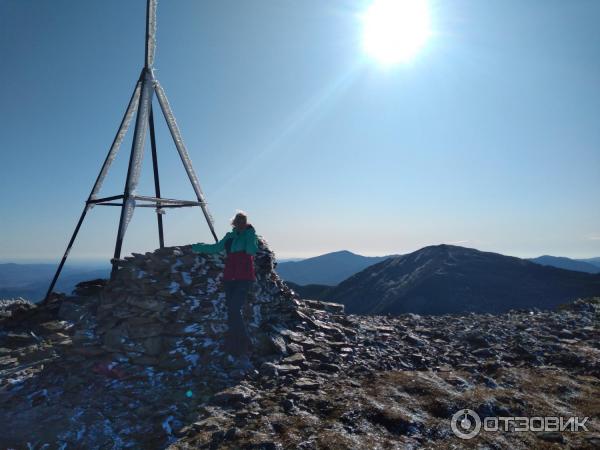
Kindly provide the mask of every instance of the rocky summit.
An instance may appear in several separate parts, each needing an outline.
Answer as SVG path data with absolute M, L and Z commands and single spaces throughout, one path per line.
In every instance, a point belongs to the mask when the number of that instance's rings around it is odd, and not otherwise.
M 111 281 L 95 280 L 80 284 L 72 296 L 56 296 L 38 307 L 24 300 L 0 302 L 0 423 L 5 425 L 0 433 L 0 448 L 172 449 L 219 448 L 251 449 L 390 448 L 599 448 L 600 378 L 600 337 L 598 331 L 599 299 L 579 300 L 558 310 L 513 310 L 504 314 L 364 316 L 347 315 L 339 304 L 299 298 L 276 274 L 273 254 L 262 239 L 256 262 L 257 281 L 243 312 L 253 342 L 249 365 L 228 358 L 221 348 L 227 325 L 222 283 L 223 255 L 195 255 L 189 246 L 167 248 L 144 254 L 135 254 L 119 262 L 119 271 Z M 467 442 L 453 435 L 450 424 L 453 414 L 468 407 L 481 416 L 588 416 L 587 432 L 483 432 Z

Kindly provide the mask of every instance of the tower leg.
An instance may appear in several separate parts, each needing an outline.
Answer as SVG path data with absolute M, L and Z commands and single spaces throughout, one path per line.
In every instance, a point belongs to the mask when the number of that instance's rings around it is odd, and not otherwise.
M 148 123 L 148 118 L 151 106 L 152 96 L 154 91 L 153 86 L 154 78 L 151 70 L 143 68 L 141 78 L 141 92 L 139 106 L 137 113 L 131 153 L 128 168 L 119 223 L 112 268 L 111 276 L 114 276 L 118 268 L 116 260 L 120 258 L 123 240 L 128 225 L 133 215 L 135 207 L 135 200 L 133 197 L 137 188 L 143 155 L 146 134 Z
M 81 226 L 89 208 L 89 204 L 86 204 L 81 215 L 74 231 L 69 242 L 66 250 L 63 256 L 55 274 L 47 291 L 44 301 L 47 301 L 54 288 L 60 274 L 68 256 Z
M 151 146 L 152 153 L 155 193 L 157 198 L 161 198 L 159 177 L 156 144 L 154 124 L 153 114 L 153 110 L 151 105 L 149 116 L 149 126 Z M 160 248 L 164 248 L 164 240 L 162 214 L 160 210 L 161 205 L 159 201 L 157 204 L 157 212 L 156 210 L 157 217 L 159 240 Z
M 55 274 L 47 291 L 44 301 L 48 299 L 53 290 L 76 238 L 85 217 L 90 207 L 89 201 L 95 198 L 100 190 L 106 175 L 111 165 L 114 160 L 130 124 L 133 115 L 137 109 L 140 95 L 141 83 L 139 80 L 135 87 L 115 137 L 92 189 L 82 213 Z
M 115 158 L 129 128 L 133 115 L 138 109 L 142 83 L 141 84 L 141 79 L 137 82 L 129 104 L 110 149 L 95 183 L 90 196 L 90 200 L 95 198 L 99 192 L 110 167 Z
M 211 232 L 216 242 L 218 241 L 214 228 L 213 220 L 207 208 L 205 198 L 200 186 L 199 181 L 196 175 L 180 132 L 169 104 L 167 97 L 159 83 L 155 80 L 155 88 L 158 100 L 172 137 L 183 164 L 197 197 Z

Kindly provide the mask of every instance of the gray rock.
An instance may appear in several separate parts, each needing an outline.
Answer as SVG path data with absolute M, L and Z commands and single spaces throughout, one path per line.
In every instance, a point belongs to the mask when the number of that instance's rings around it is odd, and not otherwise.
M 222 405 L 235 403 L 239 402 L 244 403 L 249 403 L 256 396 L 255 392 L 248 388 L 244 386 L 235 386 L 237 387 L 230 388 L 220 392 L 214 395 L 212 399 L 213 403 Z
M 294 353 L 294 354 L 283 359 L 282 362 L 286 364 L 298 365 L 306 361 L 306 359 L 303 353 Z
M 297 366 L 289 364 L 275 364 L 270 362 L 266 362 L 261 366 L 260 371 L 262 373 L 271 376 L 283 375 L 294 374 L 300 372 L 301 368 Z
M 316 382 L 316 381 L 305 378 L 300 378 L 295 382 L 294 386 L 296 389 L 314 391 L 319 389 L 320 387 L 320 383 Z

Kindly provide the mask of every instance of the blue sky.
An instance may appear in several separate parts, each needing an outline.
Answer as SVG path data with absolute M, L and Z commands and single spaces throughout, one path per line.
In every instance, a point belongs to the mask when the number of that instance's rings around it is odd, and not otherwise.
M 550 254 L 579 257 L 600 256 L 600 26 L 600 3 L 593 0 L 480 0 L 430 1 L 433 35 L 411 62 L 383 68 L 361 48 L 361 15 L 369 1 L 204 1 L 159 1 L 156 74 L 168 95 L 221 236 L 229 229 L 228 221 L 237 208 L 247 211 L 253 224 L 280 257 L 304 257 L 342 249 L 368 255 L 410 252 L 429 244 L 450 243 L 524 257 Z M 0 191 L 3 195 L 3 212 L 0 219 L 0 260 L 59 260 L 108 149 L 143 63 L 144 0 L 66 1 L 3 0 L 0 4 L 0 120 Z M 72 258 L 111 258 L 118 220 L 118 208 L 95 207 L 87 217 L 72 254 Z M 157 131 L 162 190 L 165 197 L 195 199 L 163 121 L 159 121 Z M 199 209 L 168 212 L 164 220 L 167 246 L 211 240 Z M 150 209 L 139 208 L 127 232 L 123 254 L 152 250 L 158 246 L 155 218 Z M 123 192 L 131 132 L 102 190 L 107 196 Z M 139 192 L 153 195 L 150 156 L 147 152 Z

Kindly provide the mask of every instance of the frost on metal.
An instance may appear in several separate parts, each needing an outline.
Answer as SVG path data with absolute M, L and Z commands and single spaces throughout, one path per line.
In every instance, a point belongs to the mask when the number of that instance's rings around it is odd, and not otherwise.
M 192 166 L 192 163 L 177 124 L 164 90 L 158 81 L 155 81 L 155 90 L 164 116 L 178 152 L 183 163 L 188 176 L 192 184 L 197 197 L 205 214 L 209 219 L 211 224 L 215 222 L 206 208 L 206 201 L 198 179 Z
M 136 204 L 134 197 L 129 197 L 125 202 L 125 212 L 122 230 L 118 230 L 122 239 L 124 237 L 125 231 L 133 216 Z
M 125 115 L 122 121 L 116 136 L 110 149 L 97 180 L 90 197 L 92 199 L 96 198 L 100 190 L 111 165 L 115 158 L 127 132 L 133 116 L 138 106 L 141 88 L 141 84 L 139 81 L 136 86 L 132 97 L 127 108 Z
M 147 33 L 146 52 L 146 67 L 152 67 L 154 63 L 155 52 L 156 46 L 156 18 L 157 0 L 149 0 L 148 3 Z
M 148 118 L 151 106 L 152 90 L 151 82 L 146 81 L 143 85 L 136 124 L 136 128 L 134 137 L 133 152 L 132 158 L 130 164 L 130 176 L 127 181 L 128 185 L 126 191 L 132 194 L 135 194 L 139 180 L 144 151 L 144 147 L 148 122 Z
M 124 235 L 135 209 L 137 200 L 149 202 L 138 205 L 156 208 L 160 245 L 164 247 L 162 216 L 165 207 L 183 207 L 200 206 L 214 239 L 218 240 L 214 227 L 214 220 L 208 210 L 206 201 L 174 117 L 164 91 L 154 77 L 153 68 L 156 47 L 157 9 L 158 0 L 147 0 L 145 54 L 145 64 L 140 78 L 135 88 L 117 133 L 106 157 L 77 224 L 46 294 L 45 300 L 49 299 L 52 292 L 88 211 L 96 205 L 121 206 L 121 213 L 115 249 L 114 260 L 119 260 Z M 151 117 L 153 96 L 155 91 L 175 145 L 196 195 L 197 201 L 176 200 L 162 198 L 159 189 L 159 179 L 156 158 L 152 158 L 155 166 L 154 175 L 156 197 L 138 196 L 137 190 L 144 154 L 145 141 Z M 124 193 L 103 198 L 98 198 L 102 185 L 124 139 L 136 111 L 137 115 Z M 156 154 L 155 142 L 151 150 Z M 112 202 L 122 198 L 122 203 Z M 113 272 L 117 265 L 113 262 Z

